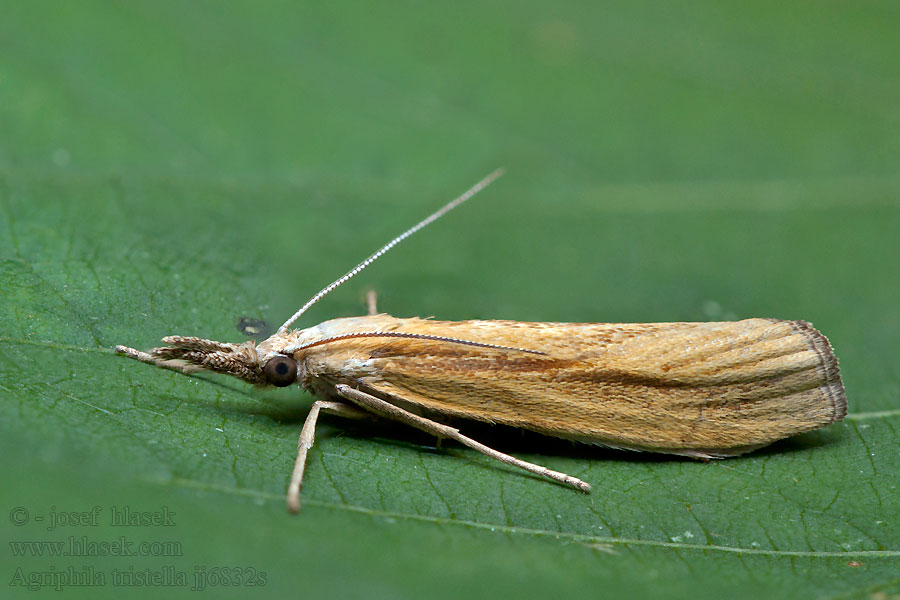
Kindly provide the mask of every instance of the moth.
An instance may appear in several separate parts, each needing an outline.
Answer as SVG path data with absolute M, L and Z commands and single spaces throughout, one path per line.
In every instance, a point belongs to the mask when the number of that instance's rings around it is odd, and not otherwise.
M 318 292 L 267 339 L 261 342 L 225 343 L 196 337 L 170 336 L 161 340 L 168 345 L 145 352 L 118 345 L 115 351 L 136 360 L 189 374 L 201 371 L 223 372 L 260 387 L 299 385 L 317 396 L 301 430 L 296 460 L 286 496 L 289 510 L 297 513 L 307 453 L 313 444 L 318 415 L 323 412 L 350 418 L 384 416 L 445 439 L 452 439 L 495 459 L 588 493 L 591 485 L 575 477 L 510 456 L 462 434 L 458 428 L 440 421 L 457 418 L 505 425 L 590 444 L 707 459 L 741 455 L 784 438 L 842 420 L 848 407 L 836 357 L 827 339 L 806 321 L 756 318 L 732 322 L 689 322 L 632 324 L 528 322 L 494 320 L 444 321 L 379 314 L 372 294 L 367 316 L 333 319 L 305 329 L 291 329 L 292 324 L 315 303 L 371 264 L 391 248 L 475 195 L 503 173 L 499 169 L 443 207 L 398 236 L 341 277 Z

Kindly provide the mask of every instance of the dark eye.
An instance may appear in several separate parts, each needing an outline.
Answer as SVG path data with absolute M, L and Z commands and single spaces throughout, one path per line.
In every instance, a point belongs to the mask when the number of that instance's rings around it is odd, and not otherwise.
M 290 385 L 296 381 L 297 377 L 297 364 L 295 360 L 288 356 L 279 355 L 269 360 L 264 369 L 265 378 L 269 383 L 279 387 L 284 387 Z

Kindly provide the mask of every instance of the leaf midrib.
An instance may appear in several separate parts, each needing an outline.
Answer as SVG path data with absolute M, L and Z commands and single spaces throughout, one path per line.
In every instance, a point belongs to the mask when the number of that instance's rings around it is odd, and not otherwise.
M 900 550 L 803 551 L 779 550 L 718 545 L 709 545 L 598 536 L 506 525 L 501 525 L 435 516 L 379 510 L 366 507 L 313 500 L 304 500 L 302 505 L 337 510 L 341 510 L 386 519 L 402 519 L 445 526 L 450 525 L 515 535 L 546 537 L 589 545 L 628 545 L 667 548 L 671 549 L 759 555 L 777 557 L 843 558 L 861 557 L 874 558 L 891 558 L 900 557 Z M 168 481 L 155 480 L 150 482 L 162 486 L 172 485 L 222 494 L 256 498 L 262 500 L 283 502 L 283 496 L 261 491 L 226 487 L 184 478 L 174 478 Z M 304 518 L 301 512 L 300 516 L 284 518 Z

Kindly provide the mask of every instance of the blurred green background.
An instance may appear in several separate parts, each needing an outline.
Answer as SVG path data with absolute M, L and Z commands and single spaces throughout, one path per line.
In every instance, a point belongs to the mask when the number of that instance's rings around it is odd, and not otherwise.
M 896 3 L 542 2 L 436 3 L 0 2 L 0 29 L 0 446 L 3 458 L 4 574 L 11 594 L 54 593 L 58 583 L 70 596 L 188 595 L 203 582 L 207 593 L 248 597 L 461 598 L 511 593 L 710 598 L 900 598 L 900 367 L 897 360 L 900 240 L 900 12 Z M 504 467 L 467 450 L 391 425 L 323 420 L 310 460 L 301 515 L 289 518 L 281 500 L 310 396 L 291 389 L 265 393 L 215 375 L 188 378 L 125 360 L 110 351 L 117 342 L 147 349 L 172 332 L 240 342 L 239 317 L 260 318 L 277 325 L 308 297 L 393 236 L 500 165 L 508 174 L 475 200 L 411 240 L 308 313 L 301 325 L 362 312 L 365 289 L 378 289 L 381 308 L 397 316 L 568 321 L 718 320 L 760 316 L 809 319 L 830 338 L 840 359 L 851 410 L 847 421 L 745 457 L 710 464 L 610 451 L 477 427 L 470 430 L 507 451 L 591 481 L 596 492 L 586 497 Z M 115 527 L 110 512 L 125 507 L 136 512 L 173 511 L 172 526 Z M 126 542 L 133 556 L 73 556 L 81 543 Z M 100 506 L 99 520 L 65 525 L 66 517 Z

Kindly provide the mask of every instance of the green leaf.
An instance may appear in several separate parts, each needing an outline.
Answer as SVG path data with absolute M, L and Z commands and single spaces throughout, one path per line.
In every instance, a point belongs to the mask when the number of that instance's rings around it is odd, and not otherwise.
M 10 3 L 0 23 L 0 437 L 5 538 L 10 542 L 2 571 L 14 594 L 31 586 L 92 597 L 118 597 L 124 591 L 187 595 L 202 580 L 215 595 L 394 598 L 466 598 L 519 594 L 579 596 L 887 598 L 900 593 L 900 415 L 897 355 L 900 205 L 897 16 L 888 7 L 759 3 L 752 6 L 516 3 L 266 5 L 86 3 Z M 282 498 L 311 396 L 294 390 L 262 391 L 218 375 L 183 376 L 123 359 L 111 350 L 118 343 L 149 349 L 170 333 L 239 341 L 238 320 L 248 316 L 276 326 L 315 292 L 390 238 L 501 164 L 509 173 L 479 197 L 407 242 L 311 310 L 301 324 L 362 313 L 364 291 L 377 289 L 381 308 L 397 316 L 624 322 L 734 319 L 755 316 L 809 319 L 830 338 L 840 359 L 851 411 L 844 422 L 737 459 L 705 463 L 600 449 L 476 425 L 463 428 L 481 441 L 593 483 L 594 493 L 585 496 L 491 461 L 469 450 L 390 424 L 345 422 L 324 416 L 309 461 L 300 516 L 287 516 Z M 115 526 L 124 509 L 169 515 L 171 525 Z

